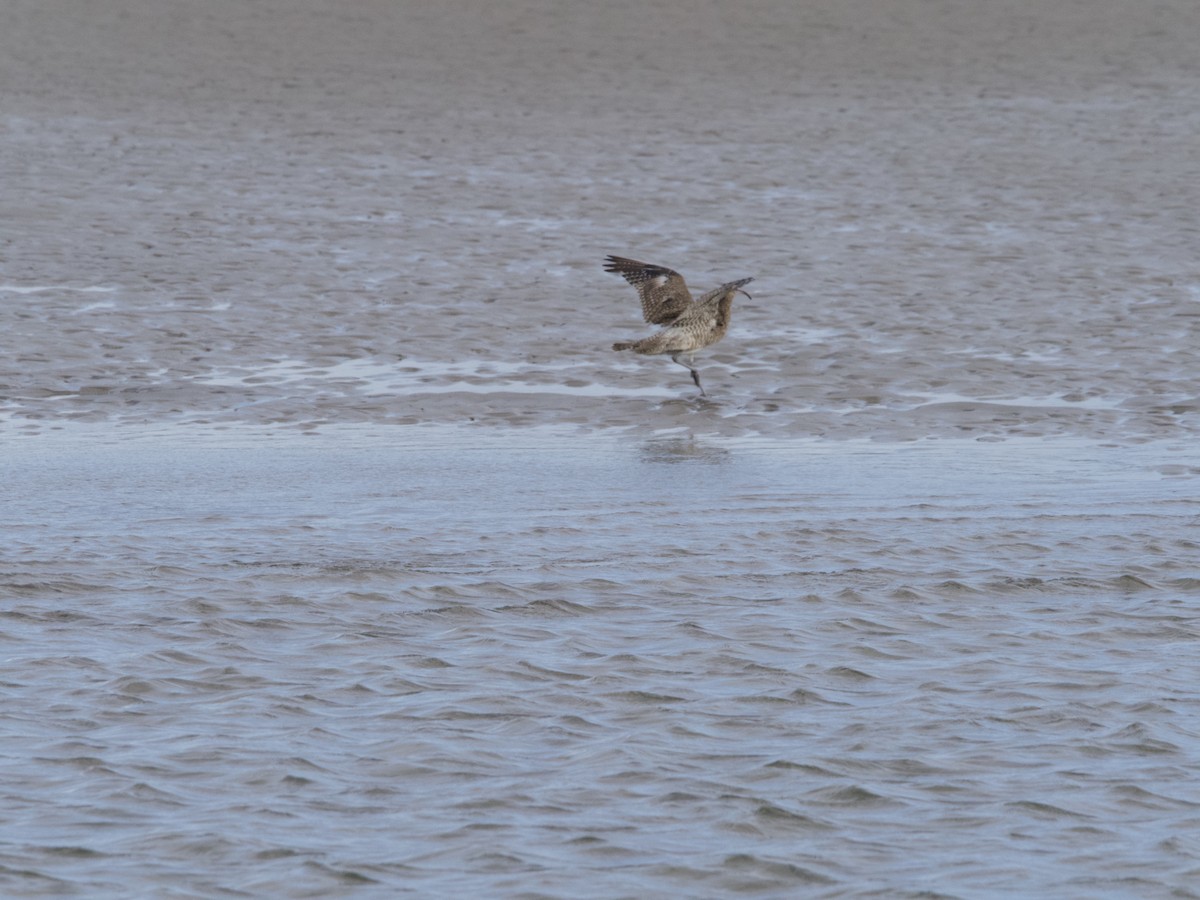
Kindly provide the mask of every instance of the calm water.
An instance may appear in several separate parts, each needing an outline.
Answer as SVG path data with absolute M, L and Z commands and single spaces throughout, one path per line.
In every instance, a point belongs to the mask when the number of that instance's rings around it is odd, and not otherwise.
M 717 896 L 1194 896 L 1200 879 L 1200 753 L 1196 599 L 1200 592 L 1194 453 L 1166 442 L 1121 448 L 1070 440 L 894 444 L 693 440 L 368 427 L 301 436 L 244 430 L 139 434 L 100 429 L 12 441 L 3 454 L 3 766 L 1 888 L 10 896 Z

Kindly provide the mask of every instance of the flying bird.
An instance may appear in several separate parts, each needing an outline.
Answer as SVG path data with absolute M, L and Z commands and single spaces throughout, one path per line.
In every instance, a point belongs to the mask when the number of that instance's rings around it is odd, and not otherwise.
M 754 279 L 748 278 L 726 283 L 694 300 L 682 276 L 669 268 L 611 255 L 606 257 L 605 270 L 623 276 L 637 291 L 641 301 L 643 317 L 647 323 L 665 326 L 657 333 L 641 340 L 613 343 L 613 350 L 620 351 L 629 349 L 644 355 L 669 354 L 674 362 L 688 368 L 702 396 L 707 396 L 694 363 L 695 352 L 721 340 L 727 332 L 734 295 L 739 292 L 751 297 L 741 287 Z

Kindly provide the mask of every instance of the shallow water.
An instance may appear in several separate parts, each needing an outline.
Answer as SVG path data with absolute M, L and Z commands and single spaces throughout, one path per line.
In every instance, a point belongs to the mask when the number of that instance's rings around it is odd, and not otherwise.
M 324 435 L 74 433 L 18 443 L 4 458 L 6 756 L 4 883 L 14 893 L 322 896 L 331 892 L 583 896 L 920 894 L 975 896 L 1011 890 L 1047 896 L 1189 895 L 1197 874 L 1197 660 L 1196 476 L 1186 447 L 1111 448 L 1082 442 L 827 444 L 666 438 L 647 441 L 412 429 L 340 429 Z
M 749 0 L 735 4 L 529 0 L 328 3 L 323 0 L 9 0 L 0 19 L 0 526 L 1 644 L 0 892 L 6 896 L 720 896 L 1195 897 L 1200 882 L 1197 597 L 1200 587 L 1200 294 L 1195 137 L 1200 130 L 1200 6 L 1189 0 L 987 0 Z M 707 399 L 672 362 L 612 353 L 611 342 L 647 334 L 630 287 L 601 268 L 610 252 L 678 268 L 694 290 L 753 276 L 753 298 L 737 298 L 728 337 L 700 359 Z

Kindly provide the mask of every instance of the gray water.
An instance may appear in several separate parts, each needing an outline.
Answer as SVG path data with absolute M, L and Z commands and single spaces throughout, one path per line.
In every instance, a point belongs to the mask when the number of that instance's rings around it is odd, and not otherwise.
M 907 896 L 1195 896 L 1200 856 L 1196 528 L 1200 517 L 1188 447 L 1109 448 L 1082 441 L 886 445 L 666 439 L 641 442 L 429 428 L 195 436 L 72 431 L 17 443 L 3 457 L 4 743 L 2 882 L 8 895 L 151 896 Z
M 1196 136 L 1200 131 L 1200 6 L 1192 0 L 738 0 L 488 0 L 7 0 L 0 8 L 0 896 L 107 897 L 1185 897 L 1200 897 L 1200 282 Z M 612 353 L 611 343 L 648 334 L 631 287 L 601 267 L 607 253 L 673 267 L 698 291 L 753 276 L 724 340 L 699 359 L 707 400 L 671 361 Z

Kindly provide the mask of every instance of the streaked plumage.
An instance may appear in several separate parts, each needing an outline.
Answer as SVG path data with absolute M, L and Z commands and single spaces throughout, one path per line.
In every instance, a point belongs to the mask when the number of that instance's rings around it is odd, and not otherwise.
M 638 354 L 669 354 L 673 361 L 688 368 L 702 395 L 706 396 L 697 371 L 692 364 L 696 351 L 716 343 L 727 333 L 733 297 L 738 291 L 749 296 L 741 287 L 754 279 L 748 278 L 726 283 L 704 295 L 698 301 L 693 299 L 682 276 L 669 268 L 614 256 L 607 256 L 605 271 L 619 274 L 635 287 L 641 300 L 643 316 L 647 323 L 667 326 L 657 333 L 639 341 L 613 343 L 613 350 L 631 349 Z M 688 362 L 681 358 L 686 353 Z

